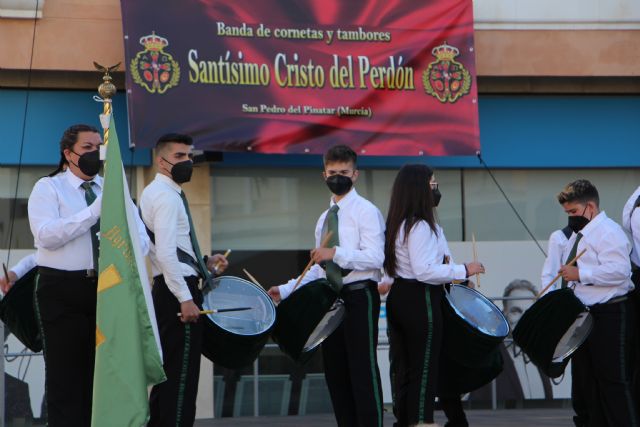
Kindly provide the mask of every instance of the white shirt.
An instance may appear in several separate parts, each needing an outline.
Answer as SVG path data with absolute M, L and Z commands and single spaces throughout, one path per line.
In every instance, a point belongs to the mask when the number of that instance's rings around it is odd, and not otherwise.
M 384 259 L 384 220 L 378 208 L 369 201 L 358 195 L 354 188 L 337 203 L 339 209 L 337 213 L 338 219 L 339 246 L 337 246 L 333 260 L 340 268 L 353 270 L 342 279 L 345 286 L 351 283 L 364 280 L 380 281 Z M 303 279 L 300 286 L 326 276 L 324 269 L 316 264 L 308 272 Z M 320 246 L 322 239 L 322 230 L 329 208 L 319 218 L 315 230 L 315 240 L 316 248 Z M 281 298 L 284 299 L 290 295 L 297 281 L 297 277 L 279 287 Z M 332 197 L 330 207 L 336 204 Z
M 158 173 L 150 184 L 143 190 L 140 201 L 140 206 L 143 220 L 146 225 L 155 235 L 155 244 L 151 244 L 150 254 L 153 276 L 162 275 L 170 291 L 175 295 L 179 302 L 191 300 L 192 296 L 184 278 L 190 276 L 198 276 L 197 272 L 190 265 L 179 262 L 176 251 L 178 247 L 196 259 L 194 251 L 191 243 L 189 221 L 181 196 L 181 187 L 170 178 L 162 174 Z
M 556 230 L 550 235 L 548 243 L 547 256 L 544 262 L 541 275 L 541 289 L 544 289 L 558 273 L 560 267 L 564 264 L 566 260 L 562 258 L 563 252 L 568 240 L 568 239 L 562 230 Z M 561 283 L 561 277 L 549 289 L 547 292 L 557 289 Z
M 422 220 L 414 224 L 409 233 L 408 237 L 405 242 L 404 221 L 400 227 L 395 243 L 396 265 L 396 277 L 408 279 L 415 279 L 421 282 L 437 285 L 446 283 L 450 283 L 454 280 L 466 280 L 466 267 L 461 264 L 454 264 L 451 259 L 451 254 L 442 228 L 436 224 L 437 235 L 426 221 Z M 449 264 L 443 264 L 445 256 L 449 258 Z
M 35 253 L 23 257 L 15 266 L 14 266 L 9 270 L 15 273 L 18 279 L 19 279 L 32 269 L 37 266 Z
M 640 194 L 640 187 L 638 187 L 625 204 L 622 215 L 622 225 L 627 231 L 631 233 L 633 249 L 631 253 L 631 260 L 636 266 L 640 266 L 640 207 L 635 209 L 633 207 Z
M 51 177 L 43 177 L 34 186 L 28 202 L 28 217 L 36 249 L 36 264 L 41 266 L 70 271 L 82 270 L 96 268 L 93 264 L 92 246 L 90 228 L 99 220 L 102 200 L 103 178 L 97 175 L 91 180 L 95 183 L 91 188 L 98 198 L 88 207 L 86 203 L 85 191 L 81 186 L 85 181 L 73 174 L 69 168 L 67 170 Z M 141 220 L 136 215 L 141 247 L 143 255 L 148 252 L 148 238 Z
M 606 216 L 605 212 L 601 211 L 580 232 L 583 236 L 578 245 L 576 255 L 586 248 L 586 253 L 577 261 L 579 272 L 579 282 L 569 282 L 569 285 L 576 284 L 575 295 L 587 306 L 606 302 L 613 298 L 627 294 L 634 286 L 630 279 L 631 269 L 629 255 L 631 247 L 626 235 L 619 225 Z M 562 258 L 567 260 L 578 234 L 573 234 L 567 243 L 563 252 Z

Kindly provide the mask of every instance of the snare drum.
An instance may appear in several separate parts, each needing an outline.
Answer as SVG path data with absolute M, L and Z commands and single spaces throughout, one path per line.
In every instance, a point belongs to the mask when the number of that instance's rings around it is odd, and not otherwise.
M 263 288 L 243 279 L 230 276 L 223 276 L 213 279 L 203 296 L 203 310 L 210 310 L 243 307 L 251 307 L 251 310 L 236 311 L 208 314 L 204 318 L 202 354 L 215 363 L 230 369 L 237 369 L 251 364 L 258 356 L 268 339 L 276 318 L 275 306 L 269 296 Z
M 592 317 L 587 308 L 575 295 L 572 289 L 564 288 L 547 293 L 530 307 L 522 316 L 514 329 L 513 334 L 514 341 L 547 376 L 554 378 L 561 376 L 572 355 L 587 338 L 593 325 Z
M 496 360 L 495 351 L 498 346 L 509 333 L 509 324 L 502 312 L 496 305 L 479 292 L 469 287 L 453 284 L 445 294 L 443 306 L 443 354 L 463 366 L 471 368 L 493 366 Z
M 345 310 L 343 303 L 326 279 L 319 279 L 297 288 L 288 298 L 281 301 L 277 308 L 277 320 L 272 335 L 282 351 L 296 361 L 304 362 L 312 355 L 314 350 L 338 327 L 344 318 Z
M 14 284 L 0 302 L 0 318 L 8 328 L 26 347 L 35 352 L 42 351 L 42 339 L 39 326 L 36 315 L 34 301 L 34 294 L 38 278 L 37 267 L 31 270 L 27 273 Z

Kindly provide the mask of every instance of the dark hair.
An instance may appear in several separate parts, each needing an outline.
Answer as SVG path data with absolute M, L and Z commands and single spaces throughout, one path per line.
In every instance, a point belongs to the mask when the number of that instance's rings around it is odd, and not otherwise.
M 188 145 L 193 145 L 193 140 L 191 136 L 185 134 L 173 133 L 168 133 L 161 136 L 156 143 L 155 147 L 157 151 L 161 151 L 170 143 L 178 143 Z
M 63 171 L 64 165 L 68 163 L 64 155 L 64 150 L 67 149 L 72 149 L 72 148 L 78 140 L 78 134 L 81 132 L 86 132 L 99 133 L 98 129 L 94 126 L 83 124 L 76 124 L 71 126 L 65 130 L 60 141 L 60 153 L 61 157 L 57 169 L 47 176 L 51 177 Z
M 537 297 L 538 291 L 534 285 L 530 281 L 522 279 L 515 279 L 508 284 L 505 288 L 503 292 L 503 297 L 509 297 L 512 291 L 518 289 L 522 289 L 530 291 L 533 295 Z M 503 310 L 506 310 L 506 307 L 509 302 L 508 300 L 503 300 Z
M 595 202 L 596 206 L 599 206 L 599 195 L 597 189 L 590 181 L 583 179 L 579 179 L 568 184 L 557 196 L 559 203 L 562 204 L 569 202 L 576 202 L 585 204 L 590 201 Z
M 357 165 L 357 155 L 354 150 L 349 147 L 345 145 L 337 145 L 332 147 L 324 154 L 323 158 L 323 162 L 325 166 L 330 163 L 341 162 L 352 162 L 355 168 Z
M 433 232 L 437 234 L 436 221 L 433 196 L 429 183 L 434 172 L 428 166 L 421 164 L 410 164 L 402 167 L 395 178 L 392 190 L 386 224 L 385 255 L 384 267 L 388 275 L 392 277 L 396 274 L 396 262 L 395 243 L 401 226 L 404 220 L 404 238 L 406 243 L 410 231 L 415 224 L 422 220 L 426 221 Z

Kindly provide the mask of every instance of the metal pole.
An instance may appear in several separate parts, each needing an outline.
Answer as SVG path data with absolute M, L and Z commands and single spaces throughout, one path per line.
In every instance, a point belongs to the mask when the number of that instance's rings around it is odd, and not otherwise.
M 3 338 L 3 342 L 0 346 L 0 376 L 1 374 L 0 383 L 0 427 L 5 427 L 5 367 L 4 360 L 5 362 L 4 347 L 4 323 L 0 321 L 0 334 Z
M 494 378 L 491 383 L 491 392 L 492 406 L 492 410 L 497 410 L 497 390 L 496 379 Z
M 254 362 L 253 373 L 254 379 L 253 377 L 254 389 L 254 417 L 258 417 L 259 415 L 259 397 L 258 382 L 259 384 L 258 377 L 259 372 L 258 367 L 258 360 L 257 358 Z

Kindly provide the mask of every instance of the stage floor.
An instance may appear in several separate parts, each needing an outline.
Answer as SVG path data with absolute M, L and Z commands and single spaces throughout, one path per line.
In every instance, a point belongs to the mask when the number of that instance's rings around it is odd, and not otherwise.
M 505 427 L 509 426 L 518 427 L 569 427 L 574 426 L 571 419 L 573 412 L 569 409 L 502 409 L 494 411 L 488 410 L 471 410 L 466 412 L 471 427 Z M 257 417 L 246 417 L 196 420 L 195 427 L 276 426 L 330 427 L 336 425 L 333 416 L 328 414 L 316 415 L 280 417 L 269 416 Z M 385 413 L 385 426 L 392 426 L 394 419 L 391 413 Z M 436 422 L 444 425 L 445 420 L 441 411 L 436 411 Z

